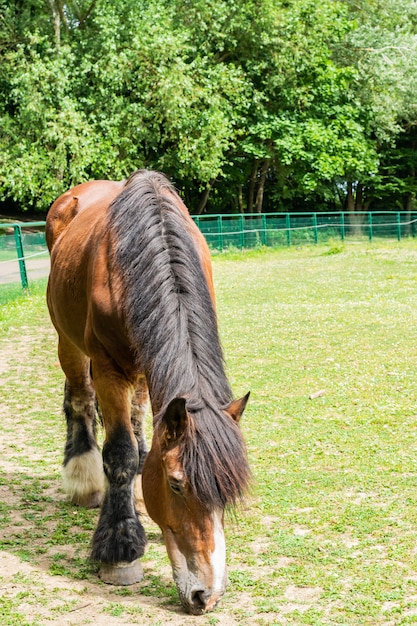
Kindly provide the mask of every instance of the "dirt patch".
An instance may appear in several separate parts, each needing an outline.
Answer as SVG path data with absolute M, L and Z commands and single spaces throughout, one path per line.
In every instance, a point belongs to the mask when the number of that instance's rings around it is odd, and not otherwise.
M 141 596 L 137 586 L 129 587 L 129 597 L 118 596 L 116 590 L 101 583 L 79 582 L 62 577 L 52 576 L 38 567 L 22 562 L 15 556 L 6 552 L 0 552 L 0 571 L 2 575 L 0 587 L 4 599 L 10 599 L 19 608 L 19 612 L 28 619 L 33 618 L 35 613 L 37 622 L 60 625 L 64 624 L 79 625 L 92 624 L 99 626 L 126 624 L 136 624 L 140 621 L 147 623 L 156 623 L 159 618 L 163 616 L 164 622 L 176 625 L 193 623 L 192 619 L 182 614 L 179 608 L 172 607 L 163 610 L 159 608 L 160 601 L 154 598 Z M 224 624 L 234 624 L 236 621 L 225 621 Z
M 50 262 L 48 252 L 45 251 L 35 258 L 26 258 L 26 270 L 29 281 L 49 276 Z M 10 261 L 2 261 L 0 264 L 0 284 L 13 283 L 20 283 L 21 277 L 18 260 L 12 260 Z

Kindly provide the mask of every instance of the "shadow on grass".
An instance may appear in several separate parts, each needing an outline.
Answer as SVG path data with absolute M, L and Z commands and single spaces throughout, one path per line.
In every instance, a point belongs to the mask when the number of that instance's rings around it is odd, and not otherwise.
M 0 550 L 16 556 L 23 562 L 29 563 L 31 567 L 41 570 L 52 576 L 64 576 L 70 579 L 80 581 L 84 580 L 98 589 L 104 585 L 98 578 L 98 565 L 89 559 L 90 544 L 98 517 L 98 510 L 85 509 L 75 506 L 66 500 L 57 475 L 35 477 L 19 472 L 7 472 L 3 470 L 0 474 Z M 178 611 L 180 607 L 178 594 L 173 581 L 168 582 L 161 576 L 148 571 L 143 580 L 132 588 L 134 594 L 159 600 L 156 604 L 167 610 Z M 157 533 L 150 531 L 147 539 L 153 544 L 160 544 L 160 537 Z M 116 595 L 121 595 L 121 588 L 114 587 Z M 125 595 L 130 595 L 127 589 Z

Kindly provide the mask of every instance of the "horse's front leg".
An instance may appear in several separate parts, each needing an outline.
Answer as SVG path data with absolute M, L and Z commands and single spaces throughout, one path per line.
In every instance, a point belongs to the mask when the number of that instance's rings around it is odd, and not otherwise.
M 111 362 L 106 363 L 105 367 L 93 362 L 93 373 L 95 387 L 102 413 L 106 432 L 106 437 L 103 448 L 103 466 L 108 483 L 102 506 L 97 528 L 94 534 L 91 555 L 93 559 L 100 562 L 100 576 L 105 582 L 117 585 L 128 585 L 140 581 L 143 576 L 142 568 L 138 559 L 144 554 L 146 539 L 143 527 L 139 520 L 134 501 L 134 483 L 139 465 L 138 443 L 130 421 L 132 386 L 117 368 L 111 369 Z

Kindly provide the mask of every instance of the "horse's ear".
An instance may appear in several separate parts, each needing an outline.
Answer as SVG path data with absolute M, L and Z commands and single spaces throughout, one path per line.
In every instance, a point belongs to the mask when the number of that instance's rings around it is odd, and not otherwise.
M 237 400 L 233 400 L 224 410 L 236 423 L 239 423 L 241 417 L 244 411 L 248 401 L 250 395 L 249 391 L 245 396 Z
M 181 436 L 185 429 L 188 418 L 186 408 L 186 402 L 185 398 L 179 397 L 172 400 L 169 404 L 164 415 L 164 420 L 166 427 L 166 437 L 168 441 L 175 441 Z

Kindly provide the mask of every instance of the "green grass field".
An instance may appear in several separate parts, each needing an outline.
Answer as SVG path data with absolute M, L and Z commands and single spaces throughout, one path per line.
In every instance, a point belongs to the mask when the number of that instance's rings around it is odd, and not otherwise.
M 231 383 L 237 397 L 251 390 L 251 400 L 242 422 L 253 472 L 253 488 L 244 507 L 226 521 L 230 585 L 218 610 L 199 619 L 181 615 L 165 552 L 155 525 L 148 524 L 149 548 L 144 560 L 145 580 L 134 589 L 110 589 L 98 581 L 86 558 L 98 511 L 78 510 L 66 503 L 59 479 L 64 435 L 61 412 L 63 376 L 57 363 L 55 340 L 44 302 L 45 281 L 33 285 L 30 297 L 11 293 L 0 301 L 0 380 L 1 384 L 0 483 L 0 623 L 9 625 L 64 624 L 146 624 L 295 625 L 396 625 L 417 623 L 417 244 L 404 242 L 400 244 L 328 246 L 220 254 L 213 257 L 220 329 Z M 2 567 L 11 558 L 13 569 Z

